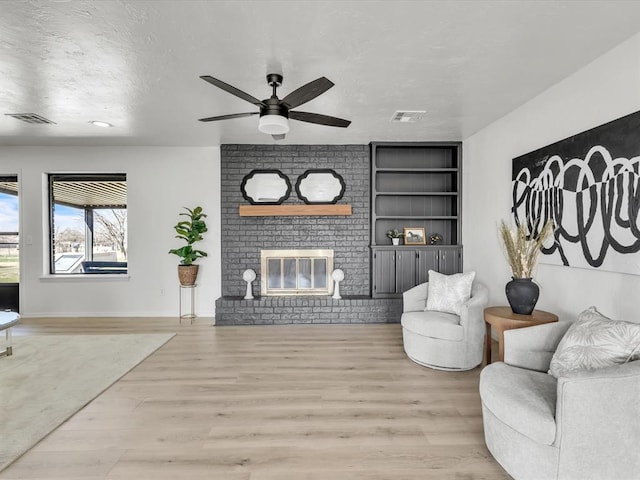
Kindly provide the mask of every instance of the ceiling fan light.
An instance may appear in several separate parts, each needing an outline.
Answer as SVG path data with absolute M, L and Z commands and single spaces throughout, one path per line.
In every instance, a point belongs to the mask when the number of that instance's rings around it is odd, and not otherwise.
M 284 134 L 288 133 L 290 129 L 288 119 L 280 115 L 267 114 L 260 117 L 258 127 L 259 131 L 268 134 L 273 135 L 277 135 Z

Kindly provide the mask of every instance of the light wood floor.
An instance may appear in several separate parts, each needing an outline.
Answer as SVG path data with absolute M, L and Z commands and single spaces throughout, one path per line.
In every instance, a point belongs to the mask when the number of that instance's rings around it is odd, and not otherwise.
M 174 332 L 178 335 L 0 474 L 0 479 L 132 479 L 317 480 L 509 479 L 484 446 L 478 385 L 479 369 L 462 373 L 441 372 L 421 367 L 408 360 L 403 352 L 400 325 L 327 325 L 215 327 L 203 324 L 177 326 L 177 319 L 25 319 L 15 334 Z

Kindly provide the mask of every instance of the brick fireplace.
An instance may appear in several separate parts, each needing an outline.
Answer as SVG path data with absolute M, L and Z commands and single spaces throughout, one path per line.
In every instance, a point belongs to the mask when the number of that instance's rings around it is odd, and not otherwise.
M 216 325 L 299 323 L 339 323 L 398 322 L 400 317 L 401 303 L 398 299 L 371 299 L 370 292 L 369 155 L 369 145 L 221 145 L 222 297 L 216 301 Z M 292 186 L 307 169 L 332 169 L 344 178 L 346 190 L 339 203 L 352 205 L 352 216 L 300 216 L 240 217 L 238 211 L 239 205 L 246 204 L 240 189 L 244 176 L 254 169 L 278 169 L 290 179 Z M 331 249 L 334 255 L 334 267 L 344 270 L 345 280 L 339 285 L 343 299 L 335 300 L 328 296 L 261 296 L 261 251 L 275 249 Z M 242 279 L 242 274 L 247 267 L 255 270 L 258 276 L 253 285 L 255 300 L 243 300 L 246 284 Z M 294 189 L 284 205 L 302 204 Z

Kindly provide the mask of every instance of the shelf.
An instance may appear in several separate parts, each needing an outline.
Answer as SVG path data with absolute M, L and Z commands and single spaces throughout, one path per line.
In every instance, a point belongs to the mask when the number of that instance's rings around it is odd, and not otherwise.
M 461 245 L 441 244 L 429 244 L 409 245 L 401 244 L 396 246 L 389 244 L 373 244 L 369 247 L 374 250 L 409 249 L 417 249 L 415 248 L 424 249 L 440 249 L 449 247 L 452 248 L 459 248 Z
M 351 205 L 340 204 L 314 205 L 307 205 L 298 204 L 294 205 L 239 205 L 239 216 L 244 217 L 271 216 L 348 216 L 352 215 L 352 209 Z
M 456 192 L 407 192 L 397 191 L 393 192 L 377 191 L 377 196 L 456 196 L 459 194 Z
M 408 172 L 415 173 L 419 173 L 423 172 L 428 173 L 445 173 L 458 172 L 459 168 L 391 168 L 385 167 L 383 168 L 376 168 L 376 173 L 404 173 Z
M 392 220 L 411 219 L 434 220 L 457 220 L 459 216 L 435 216 L 413 215 L 394 215 L 390 216 L 375 216 L 376 220 Z

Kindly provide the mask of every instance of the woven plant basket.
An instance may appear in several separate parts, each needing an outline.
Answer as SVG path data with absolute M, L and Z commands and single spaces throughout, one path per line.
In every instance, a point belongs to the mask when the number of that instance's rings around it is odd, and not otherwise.
M 178 273 L 180 284 L 184 286 L 190 286 L 195 285 L 198 273 L 199 265 L 195 265 L 178 265 Z

